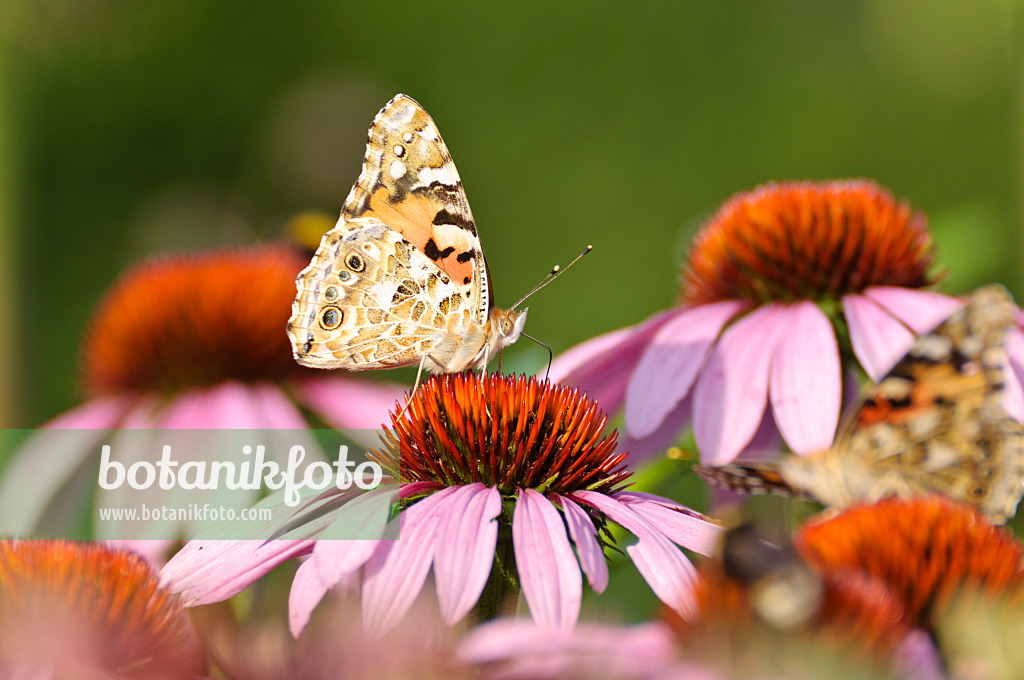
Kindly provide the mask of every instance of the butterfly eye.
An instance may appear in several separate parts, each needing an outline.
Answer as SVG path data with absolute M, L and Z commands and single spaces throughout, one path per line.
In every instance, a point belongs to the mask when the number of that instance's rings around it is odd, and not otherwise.
M 331 307 L 324 310 L 321 316 L 321 326 L 328 330 L 332 330 L 336 328 L 341 324 L 343 317 L 342 311 L 335 308 Z
M 514 326 L 512 322 L 507 318 L 502 318 L 499 323 L 499 329 L 502 335 L 510 335 L 513 331 Z
M 327 288 L 325 292 L 325 299 L 332 302 L 338 299 L 338 289 L 332 286 Z M 349 272 L 343 272 L 347 275 Z
M 360 255 L 353 253 L 346 258 L 346 265 L 352 270 L 356 272 L 360 272 L 364 270 L 365 264 L 363 259 Z
M 338 273 L 338 278 L 343 282 L 348 281 L 351 277 L 351 273 L 343 270 Z

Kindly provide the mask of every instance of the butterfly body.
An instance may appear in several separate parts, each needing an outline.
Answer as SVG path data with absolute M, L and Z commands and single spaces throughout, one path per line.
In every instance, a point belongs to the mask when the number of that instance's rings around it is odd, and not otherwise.
M 907 355 L 874 387 L 846 421 L 831 449 L 808 457 L 788 455 L 775 464 L 736 465 L 717 468 L 698 466 L 697 472 L 715 484 L 739 491 L 785 493 L 809 497 L 831 507 L 842 507 L 857 502 L 873 502 L 890 495 L 905 496 L 920 493 L 939 493 L 972 504 L 996 522 L 1003 522 L 1014 513 L 1024 491 L 1024 429 L 1002 409 L 1005 334 L 1014 321 L 1014 309 L 1006 291 L 996 286 L 977 290 L 965 304 L 932 332 L 918 338 Z
M 493 309 L 487 266 L 470 209 L 452 159 L 430 116 L 414 100 L 399 94 L 382 109 L 371 125 L 361 173 L 344 204 L 338 224 L 325 235 L 309 266 L 297 278 L 298 291 L 288 329 L 296 361 L 310 367 L 361 370 L 417 365 L 437 374 L 484 367 L 502 348 L 516 341 L 523 330 L 527 311 Z

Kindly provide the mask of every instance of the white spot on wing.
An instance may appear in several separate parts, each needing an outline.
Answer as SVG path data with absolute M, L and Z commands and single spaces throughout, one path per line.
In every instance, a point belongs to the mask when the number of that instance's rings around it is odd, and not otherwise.
M 459 178 L 452 163 L 448 163 L 437 168 L 428 166 L 421 168 L 418 175 L 419 180 L 425 185 L 429 186 L 433 182 L 439 182 L 445 185 L 454 186 L 459 183 Z
M 404 146 L 395 144 L 393 148 L 394 155 L 400 158 L 404 155 L 405 151 Z
M 423 128 L 421 132 L 422 136 L 426 139 L 430 141 L 437 141 L 439 138 L 436 131 L 433 127 L 428 125 Z
M 412 133 L 407 131 L 403 135 L 403 139 L 406 144 L 410 143 L 414 140 L 414 136 Z
M 391 164 L 389 168 L 389 172 L 391 176 L 395 179 L 399 179 L 404 175 L 406 171 L 406 167 L 404 163 L 398 160 L 394 160 Z

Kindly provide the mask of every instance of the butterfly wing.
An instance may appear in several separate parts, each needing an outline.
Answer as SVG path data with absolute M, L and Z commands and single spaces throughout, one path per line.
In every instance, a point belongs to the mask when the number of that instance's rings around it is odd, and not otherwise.
M 1024 490 L 1024 429 L 1003 410 L 1005 337 L 1014 320 L 1014 307 L 1005 289 L 995 286 L 978 289 L 964 305 L 933 331 L 918 338 L 906 356 L 873 388 L 845 424 L 828 456 L 868 464 L 872 478 L 897 481 L 912 492 L 937 492 L 972 504 L 1000 523 L 1013 514 Z
M 358 218 L 348 221 L 343 220 L 325 236 L 309 266 L 297 278 L 298 291 L 288 329 L 295 357 L 303 365 L 320 368 L 342 368 L 357 370 L 397 367 L 416 364 L 446 341 L 448 324 L 460 320 L 465 323 L 472 314 L 472 308 L 450 279 L 437 266 L 390 226 L 372 218 Z
M 492 300 L 486 263 L 473 218 L 461 181 L 450 154 L 429 114 L 414 100 L 400 93 L 380 111 L 370 127 L 367 146 L 361 173 L 344 204 L 341 215 L 344 220 L 366 217 L 376 218 L 403 236 L 448 276 L 455 289 L 469 300 L 477 324 L 487 319 Z

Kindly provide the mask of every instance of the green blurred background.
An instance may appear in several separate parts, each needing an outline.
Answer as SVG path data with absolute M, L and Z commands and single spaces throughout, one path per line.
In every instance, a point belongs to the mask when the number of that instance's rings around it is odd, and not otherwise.
M 289 217 L 311 208 L 336 215 L 360 167 L 367 126 L 378 109 L 398 91 L 417 98 L 436 119 L 459 168 L 482 235 L 499 304 L 509 305 L 548 271 L 592 242 L 596 249 L 578 268 L 531 300 L 529 331 L 559 351 L 595 334 L 635 322 L 675 301 L 678 264 L 694 227 L 731 194 L 769 180 L 866 176 L 879 181 L 929 215 L 951 292 L 998 279 L 1024 293 L 1020 262 L 1024 142 L 1021 5 L 1010 0 L 899 0 L 747 2 L 346 2 L 5 0 L 0 6 L 0 310 L 0 425 L 32 426 L 77 403 L 78 347 L 85 325 L 100 296 L 125 266 L 148 253 L 279 238 Z M 541 362 L 541 350 L 521 342 L 509 355 L 513 365 Z

